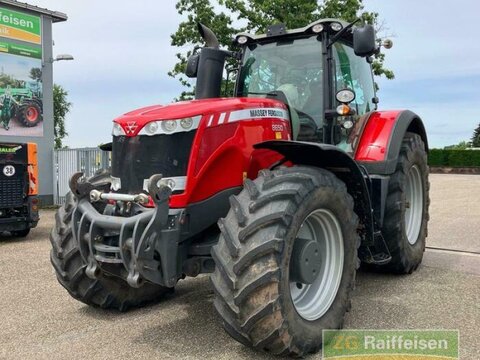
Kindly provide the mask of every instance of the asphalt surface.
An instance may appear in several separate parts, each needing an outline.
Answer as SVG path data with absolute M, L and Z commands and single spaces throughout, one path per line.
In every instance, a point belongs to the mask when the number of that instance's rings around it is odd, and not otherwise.
M 54 216 L 54 211 L 43 211 L 41 223 L 26 239 L 2 238 L 0 244 L 0 359 L 254 359 L 266 359 L 270 358 L 243 347 L 225 334 L 212 306 L 213 293 L 206 276 L 180 282 L 174 295 L 155 305 L 125 313 L 93 309 L 71 298 L 57 282 L 49 260 L 50 245 L 48 239 Z M 345 326 L 349 328 L 392 329 L 460 329 L 461 358 L 471 360 L 480 359 L 480 348 L 478 341 L 480 322 L 480 255 L 476 255 L 480 250 L 480 175 L 431 175 L 431 220 L 429 228 L 428 246 L 453 250 L 427 250 L 423 264 L 417 272 L 409 276 L 394 276 L 361 271 L 358 275 L 357 285 L 352 301 L 352 311 L 347 314 Z M 308 359 L 321 359 L 318 353 Z

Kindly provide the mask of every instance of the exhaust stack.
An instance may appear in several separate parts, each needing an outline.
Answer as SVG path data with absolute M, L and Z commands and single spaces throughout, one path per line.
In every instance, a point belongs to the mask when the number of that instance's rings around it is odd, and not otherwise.
M 198 55 L 194 55 L 189 59 L 189 63 L 187 67 L 187 76 L 193 77 L 197 77 L 195 93 L 195 99 L 218 98 L 221 94 L 221 88 L 223 76 L 223 72 L 226 56 L 228 56 L 227 52 L 219 49 L 220 45 L 216 35 L 209 28 L 198 22 L 198 28 L 199 32 L 206 44 L 206 47 L 202 48 Z M 191 71 L 193 67 L 196 71 Z

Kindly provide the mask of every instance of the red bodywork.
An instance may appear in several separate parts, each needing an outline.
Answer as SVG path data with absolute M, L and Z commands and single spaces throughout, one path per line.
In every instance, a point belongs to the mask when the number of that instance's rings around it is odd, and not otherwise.
M 286 106 L 281 102 L 269 99 L 257 98 L 230 98 L 226 99 L 214 99 L 196 100 L 176 103 L 165 106 L 151 106 L 127 113 L 114 121 L 122 126 L 127 136 L 137 136 L 141 129 L 150 122 L 162 120 L 177 119 L 203 115 L 196 133 L 187 170 L 187 179 L 186 189 L 182 194 L 171 195 L 170 208 L 184 208 L 190 204 L 204 200 L 226 189 L 242 186 L 245 177 L 256 178 L 258 171 L 267 167 L 282 158 L 278 153 L 268 150 L 254 150 L 252 145 L 269 140 L 291 140 L 290 120 L 265 113 L 263 116 L 251 116 L 250 110 L 273 109 L 283 110 L 288 115 Z
M 279 109 L 287 111 L 285 104 L 275 100 L 262 98 L 217 98 L 180 102 L 164 106 L 151 106 L 130 112 L 115 120 L 124 130 L 128 137 L 136 136 L 145 125 L 153 121 L 176 119 L 203 115 L 197 130 L 192 148 L 186 176 L 188 180 L 184 193 L 172 195 L 170 202 L 170 208 L 183 208 L 190 204 L 205 200 L 223 190 L 241 186 L 246 178 L 256 179 L 259 170 L 266 168 L 283 157 L 272 150 L 254 149 L 252 145 L 269 140 L 291 140 L 291 127 L 288 119 L 272 116 L 264 116 L 260 117 L 250 116 L 248 111 L 254 109 Z M 382 111 L 369 114 L 363 126 L 359 131 L 357 144 L 354 153 L 355 160 L 365 162 L 384 161 L 394 125 L 401 111 Z M 243 111 L 247 111 L 247 115 L 238 120 L 238 114 Z M 236 121 L 231 120 L 236 113 Z
M 360 135 L 358 144 L 354 156 L 355 160 L 365 162 L 371 162 L 384 161 L 392 132 L 398 118 L 402 111 L 398 110 L 392 111 L 379 111 L 371 113 Z

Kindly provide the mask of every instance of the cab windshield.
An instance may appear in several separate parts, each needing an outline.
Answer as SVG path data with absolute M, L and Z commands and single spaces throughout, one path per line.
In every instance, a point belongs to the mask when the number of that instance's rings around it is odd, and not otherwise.
M 299 112 L 300 117 L 304 114 L 314 119 L 318 127 L 321 123 L 323 111 L 322 56 L 322 48 L 321 43 L 316 36 L 312 37 L 286 40 L 271 43 L 250 45 L 246 50 L 239 79 L 237 91 L 237 96 L 261 96 L 276 91 L 282 91 L 288 99 L 289 105 Z

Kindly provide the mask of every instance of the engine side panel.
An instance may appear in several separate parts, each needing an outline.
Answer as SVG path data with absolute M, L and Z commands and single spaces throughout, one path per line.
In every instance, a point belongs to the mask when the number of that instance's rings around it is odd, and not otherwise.
M 185 191 L 180 194 L 172 195 L 170 202 L 171 208 L 182 208 L 194 203 L 203 201 L 222 191 L 229 189 L 241 187 L 246 177 L 255 178 L 259 170 L 268 166 L 281 159 L 281 155 L 272 151 L 255 151 L 253 146 L 257 143 L 269 140 L 289 140 L 291 136 L 290 122 L 287 109 L 282 103 L 267 100 L 261 107 L 257 102 L 252 105 L 245 104 L 243 109 L 216 111 L 204 114 L 194 140 L 187 170 L 187 182 Z

